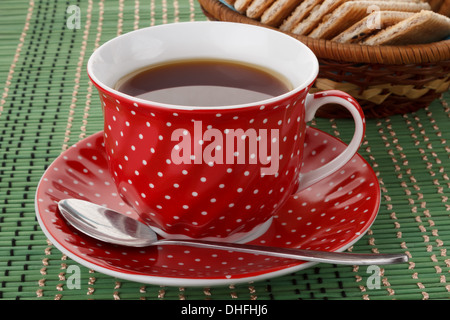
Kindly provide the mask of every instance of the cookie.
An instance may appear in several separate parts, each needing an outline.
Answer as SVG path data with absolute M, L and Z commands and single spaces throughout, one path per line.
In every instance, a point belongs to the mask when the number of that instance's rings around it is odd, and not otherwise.
M 447 17 L 429 10 L 424 10 L 406 19 L 371 36 L 362 42 L 362 44 L 369 45 L 398 45 L 417 44 L 430 43 L 444 39 L 450 35 L 450 18 Z
M 388 11 L 376 11 L 371 13 L 371 14 L 344 31 L 334 38 L 332 40 L 336 42 L 343 43 L 358 43 L 370 36 L 378 32 L 382 29 L 384 29 L 408 18 L 414 14 L 410 12 Z
M 305 0 L 301 2 L 289 16 L 289 17 L 285 19 L 279 28 L 283 31 L 287 32 L 291 32 L 292 29 L 300 22 L 307 17 L 314 8 L 319 8 L 319 4 L 324 0 Z
M 316 5 L 311 11 L 308 17 L 307 17 L 291 29 L 292 33 L 300 35 L 308 35 L 311 31 L 315 29 L 317 25 L 321 22 L 322 18 L 331 12 L 345 2 L 348 0 L 325 0 L 321 3 Z
M 265 11 L 274 1 L 275 0 L 253 0 L 246 10 L 246 15 L 250 18 L 255 19 L 259 19 L 261 16 Z
M 244 14 L 246 11 L 248 7 L 252 2 L 254 0 L 235 0 L 234 4 L 234 8 L 240 13 Z
M 277 27 L 281 24 L 286 17 L 299 5 L 299 0 L 276 0 L 262 15 L 260 21 L 265 24 L 270 26 Z M 303 1 L 302 4 L 307 2 L 309 1 Z
M 325 39 L 329 40 L 333 38 L 367 16 L 373 11 L 391 11 L 414 12 L 418 12 L 425 9 L 430 9 L 430 5 L 426 2 L 384 1 L 350 1 L 341 5 L 328 16 L 307 36 L 314 38 Z

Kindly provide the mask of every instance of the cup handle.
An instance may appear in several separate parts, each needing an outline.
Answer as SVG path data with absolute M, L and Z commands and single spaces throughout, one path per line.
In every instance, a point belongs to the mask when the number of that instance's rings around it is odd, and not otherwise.
M 305 106 L 305 116 L 307 122 L 312 120 L 317 110 L 322 106 L 330 103 L 342 105 L 344 107 L 352 114 L 355 124 L 355 131 L 351 141 L 343 152 L 330 162 L 318 168 L 303 174 L 300 173 L 298 188 L 295 193 L 296 193 L 308 187 L 335 172 L 345 165 L 356 153 L 361 144 L 365 134 L 365 117 L 362 109 L 356 100 L 346 93 L 338 90 L 329 90 L 307 95 Z

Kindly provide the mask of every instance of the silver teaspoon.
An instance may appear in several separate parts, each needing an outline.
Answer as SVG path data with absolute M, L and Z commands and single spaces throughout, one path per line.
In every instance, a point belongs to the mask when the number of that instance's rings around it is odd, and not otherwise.
M 74 227 L 85 234 L 99 240 L 113 244 L 134 247 L 142 247 L 158 245 L 177 245 L 234 251 L 293 259 L 307 261 L 338 264 L 361 265 L 381 265 L 407 262 L 409 257 L 405 254 L 360 254 L 306 250 L 291 248 L 280 248 L 246 244 L 215 242 L 211 241 L 195 240 L 159 239 L 154 231 L 144 224 L 119 212 L 85 201 L 77 199 L 66 199 L 58 202 L 59 210 L 65 219 Z

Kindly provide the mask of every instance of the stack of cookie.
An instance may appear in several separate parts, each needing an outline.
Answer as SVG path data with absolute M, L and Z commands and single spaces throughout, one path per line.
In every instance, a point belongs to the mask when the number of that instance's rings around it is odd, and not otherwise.
M 236 10 L 245 15 L 269 26 L 276 27 L 285 32 L 344 43 L 356 43 L 368 45 L 401 45 L 429 43 L 445 39 L 450 36 L 450 0 L 377 0 L 373 1 L 369 0 L 227 0 Z

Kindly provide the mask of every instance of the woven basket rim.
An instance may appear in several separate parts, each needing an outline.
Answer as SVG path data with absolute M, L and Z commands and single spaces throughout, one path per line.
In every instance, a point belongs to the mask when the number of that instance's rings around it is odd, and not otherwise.
M 400 46 L 373 46 L 354 44 L 343 44 L 328 40 L 318 39 L 314 39 L 307 36 L 296 35 L 288 32 L 284 32 L 304 43 L 315 53 L 318 58 L 342 61 L 342 62 L 361 63 L 401 65 L 410 64 L 420 64 L 437 62 L 450 60 L 450 40 L 445 40 L 428 44 L 424 44 Z M 198 0 L 203 10 L 217 20 L 243 23 L 255 25 L 272 29 L 283 32 L 276 28 L 265 25 L 256 20 L 249 18 L 230 8 L 218 0 Z

